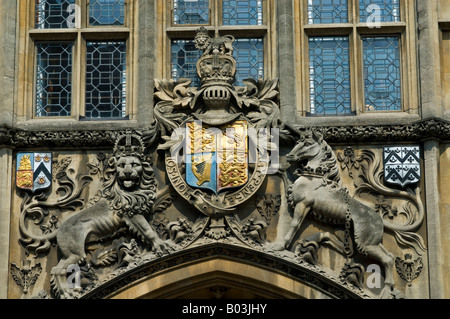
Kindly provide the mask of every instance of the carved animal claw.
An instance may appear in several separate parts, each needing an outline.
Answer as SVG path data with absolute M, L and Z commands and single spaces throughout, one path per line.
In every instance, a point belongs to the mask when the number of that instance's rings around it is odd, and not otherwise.
M 153 247 L 152 252 L 153 252 L 159 257 L 160 257 L 166 254 L 170 254 L 172 252 L 176 250 L 176 245 L 172 242 L 170 240 L 164 241 L 158 238 L 159 239 L 155 239 L 153 243 Z

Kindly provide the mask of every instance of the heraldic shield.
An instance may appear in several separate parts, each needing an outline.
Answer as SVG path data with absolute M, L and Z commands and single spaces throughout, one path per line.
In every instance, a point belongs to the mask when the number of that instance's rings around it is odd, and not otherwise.
M 417 183 L 420 179 L 421 172 L 420 171 L 420 146 L 396 146 L 394 147 L 384 147 L 384 177 L 387 182 L 400 185 L 403 187 L 408 184 Z
M 16 180 L 16 184 L 18 188 L 32 191 L 33 192 L 50 187 L 52 180 L 52 153 L 36 153 L 28 152 L 26 153 L 17 153 Z
M 191 186 L 195 188 L 208 189 L 217 194 L 222 190 L 240 187 L 246 184 L 248 180 L 248 160 L 247 125 L 247 121 L 236 121 L 229 124 L 218 127 L 211 127 L 199 121 L 186 122 L 186 182 Z

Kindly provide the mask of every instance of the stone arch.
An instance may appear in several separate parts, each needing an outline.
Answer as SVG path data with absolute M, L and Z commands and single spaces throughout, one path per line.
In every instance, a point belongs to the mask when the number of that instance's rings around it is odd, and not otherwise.
M 291 298 L 329 298 L 326 294 L 314 289 L 284 274 L 247 264 L 234 260 L 217 257 L 179 267 L 173 268 L 151 277 L 142 280 L 126 287 L 112 294 L 109 298 L 129 299 L 143 298 L 147 299 L 184 298 L 194 299 L 198 298 L 205 299 L 209 298 L 240 299 L 265 298 L 274 299 Z
M 85 294 L 82 298 L 129 299 L 161 299 L 186 298 L 193 299 L 198 298 L 205 299 L 210 298 L 249 299 L 253 298 L 292 299 L 306 298 L 311 299 L 334 299 L 363 298 L 359 293 L 303 265 L 247 247 L 218 243 L 188 248 L 173 254 L 152 260 L 130 269 L 114 278 L 97 286 Z

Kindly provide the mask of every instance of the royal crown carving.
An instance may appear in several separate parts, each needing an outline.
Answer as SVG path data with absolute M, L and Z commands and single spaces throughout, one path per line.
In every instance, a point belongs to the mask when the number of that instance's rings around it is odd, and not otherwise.
M 426 245 L 422 237 L 424 212 L 419 181 L 399 186 L 384 181 L 383 143 L 366 147 L 332 146 L 330 142 L 350 143 L 364 137 L 367 132 L 385 137 L 401 133 L 394 128 L 386 132 L 372 132 L 372 127 L 342 128 L 338 127 L 306 128 L 283 123 L 280 118 L 278 79 L 246 79 L 243 86 L 235 86 L 236 63 L 233 57 L 233 36 L 210 38 L 205 28 L 200 28 L 195 39 L 196 48 L 203 51 L 197 65 L 201 87 L 192 87 L 189 79 L 155 79 L 154 124 L 143 130 L 72 132 L 27 132 L 11 130 L 0 131 L 0 139 L 18 147 L 42 145 L 50 139 L 55 148 L 52 159 L 53 182 L 50 188 L 37 190 L 18 189 L 18 229 L 21 252 L 34 256 L 50 274 L 37 274 L 27 288 L 26 297 L 67 298 L 89 298 L 104 297 L 129 283 L 173 266 L 180 267 L 189 262 L 220 256 L 250 263 L 288 274 L 331 297 L 342 298 L 397 298 L 405 296 L 404 281 L 409 285 L 419 284 L 426 276 L 420 276 Z M 367 271 L 374 262 L 379 267 L 383 285 L 374 289 L 366 277 L 377 275 Z M 412 127 L 417 127 L 431 135 L 436 134 L 423 122 L 409 125 L 402 138 L 408 139 L 418 133 Z M 88 152 L 57 150 L 66 145 L 71 135 L 73 146 L 87 146 Z M 414 261 L 405 257 L 409 250 L 418 256 Z M 12 266 L 16 277 L 21 273 L 20 267 Z M 441 122 L 440 129 L 445 132 L 446 124 Z

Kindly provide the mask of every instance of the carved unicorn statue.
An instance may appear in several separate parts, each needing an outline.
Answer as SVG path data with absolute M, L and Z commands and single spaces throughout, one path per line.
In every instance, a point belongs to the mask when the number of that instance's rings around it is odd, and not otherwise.
M 342 186 L 339 169 L 335 155 L 332 149 L 324 140 L 322 135 L 318 132 L 309 130 L 300 133 L 300 138 L 295 146 L 286 157 L 289 162 L 293 163 L 308 162 L 297 171 L 298 177 L 288 190 L 288 201 L 293 210 L 292 218 L 289 226 L 279 230 L 278 238 L 272 245 L 273 250 L 283 250 L 289 248 L 300 229 L 305 218 L 310 213 L 323 222 L 339 225 L 344 225 L 349 222 L 352 227 L 352 241 L 359 252 L 377 261 L 384 267 L 385 275 L 385 286 L 380 295 L 381 298 L 392 298 L 394 287 L 393 271 L 394 265 L 394 256 L 382 245 L 383 235 L 386 228 L 395 231 L 407 230 L 401 227 L 385 221 L 375 210 L 349 195 L 348 190 Z M 418 215 L 423 215 L 422 210 Z

